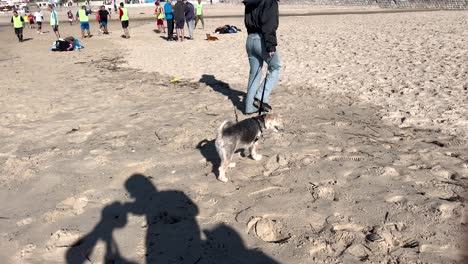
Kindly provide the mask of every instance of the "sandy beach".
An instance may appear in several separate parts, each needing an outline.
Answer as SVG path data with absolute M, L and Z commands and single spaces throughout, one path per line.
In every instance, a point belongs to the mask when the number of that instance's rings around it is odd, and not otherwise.
M 79 39 L 86 48 L 73 52 L 50 52 L 54 32 L 39 35 L 32 29 L 25 29 L 26 42 L 18 43 L 11 27 L 0 27 L 0 95 L 0 258 L 2 263 L 290 263 L 463 263 L 468 256 L 462 242 L 467 226 L 465 202 L 468 179 L 468 32 L 466 11 L 439 11 L 433 12 L 354 15 L 290 16 L 281 18 L 278 33 L 279 50 L 283 66 L 279 83 L 270 100 L 275 112 L 284 120 L 284 131 L 277 133 L 268 131 L 260 141 L 261 162 L 239 155 L 235 159 L 237 166 L 228 172 L 229 183 L 216 181 L 218 158 L 214 145 L 215 130 L 224 119 L 244 119 L 242 100 L 246 90 L 249 67 L 245 51 L 246 34 L 242 17 L 207 18 L 205 28 L 196 27 L 194 40 L 168 42 L 157 33 L 155 21 L 130 21 L 130 39 L 122 39 L 119 23 L 111 22 L 109 35 L 97 35 L 97 23 L 91 23 L 92 39 Z M 226 23 L 243 29 L 239 34 L 217 35 L 219 41 L 205 41 L 205 34 Z M 62 35 L 80 37 L 79 26 L 61 23 Z M 180 82 L 170 82 L 176 76 Z

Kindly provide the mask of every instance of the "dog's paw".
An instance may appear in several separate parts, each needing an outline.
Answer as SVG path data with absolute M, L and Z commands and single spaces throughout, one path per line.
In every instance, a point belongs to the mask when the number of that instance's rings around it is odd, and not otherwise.
M 257 155 L 252 155 L 252 158 L 257 161 L 259 161 L 264 157 L 260 154 L 255 154 Z
M 233 168 L 237 165 L 235 164 L 237 163 L 234 162 L 230 163 L 228 167 L 231 168 Z
M 224 182 L 228 182 L 228 178 L 224 175 L 219 175 L 217 178 L 218 180 Z

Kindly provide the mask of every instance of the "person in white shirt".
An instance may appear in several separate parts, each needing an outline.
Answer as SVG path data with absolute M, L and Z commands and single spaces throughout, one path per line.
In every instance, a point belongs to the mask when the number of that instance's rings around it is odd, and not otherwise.
M 41 12 L 41 10 L 39 10 L 34 13 L 35 21 L 37 22 L 38 26 L 37 32 L 38 34 L 42 34 L 42 30 L 41 32 L 42 26 L 43 16 Z

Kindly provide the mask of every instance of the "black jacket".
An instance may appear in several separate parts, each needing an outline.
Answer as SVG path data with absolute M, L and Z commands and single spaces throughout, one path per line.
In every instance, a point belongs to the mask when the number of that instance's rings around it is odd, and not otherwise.
M 262 34 L 265 40 L 266 46 L 268 52 L 272 52 L 276 51 L 277 41 L 276 35 L 276 31 L 278 27 L 279 20 L 278 1 L 276 0 L 244 0 L 243 2 L 245 6 L 245 15 L 244 20 L 248 33 L 258 33 Z
M 185 21 L 185 14 L 190 11 L 188 7 L 183 1 L 179 0 L 176 3 L 173 8 L 173 12 L 174 20 L 177 21 Z

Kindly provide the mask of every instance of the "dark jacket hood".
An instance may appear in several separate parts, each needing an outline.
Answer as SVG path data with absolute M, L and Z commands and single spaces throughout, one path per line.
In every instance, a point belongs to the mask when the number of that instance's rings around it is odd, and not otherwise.
M 248 7 L 253 8 L 258 6 L 263 0 L 245 0 L 241 2 L 244 3 L 245 6 Z

